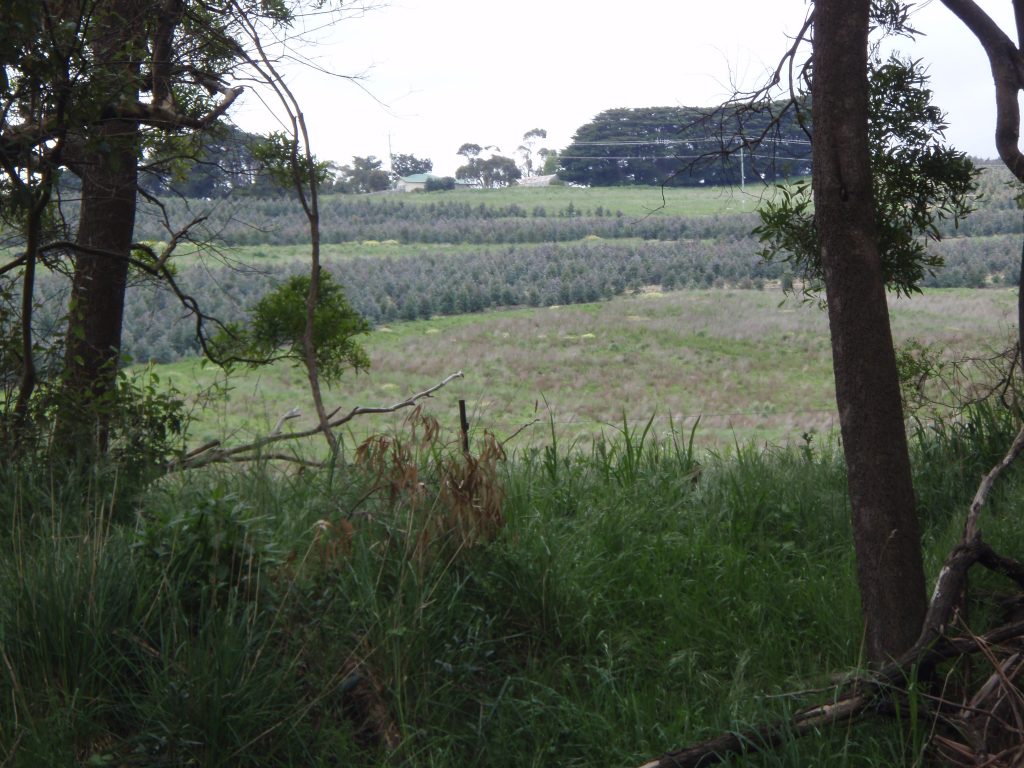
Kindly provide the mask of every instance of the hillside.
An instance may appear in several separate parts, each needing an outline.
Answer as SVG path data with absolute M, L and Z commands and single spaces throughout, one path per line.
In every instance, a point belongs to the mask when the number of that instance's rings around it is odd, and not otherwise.
M 593 302 L 648 289 L 717 288 L 764 288 L 794 279 L 786 264 L 766 264 L 758 257 L 759 243 L 749 232 L 757 224 L 755 195 L 720 189 L 546 188 L 328 197 L 324 205 L 324 264 L 345 287 L 354 307 L 375 325 L 518 306 L 545 306 Z M 203 212 L 211 217 L 196 234 L 205 244 L 183 244 L 176 259 L 180 284 L 212 317 L 238 322 L 265 291 L 306 265 L 305 226 L 294 204 L 287 200 L 255 198 L 223 202 L 177 201 L 167 209 L 173 226 Z M 1003 172 L 989 170 L 983 178 L 978 210 L 936 248 L 947 264 L 925 278 L 924 287 L 969 287 L 1016 284 L 1019 271 L 1019 213 Z M 193 320 L 184 316 L 173 294 L 140 281 L 129 291 L 125 330 L 126 351 L 133 359 L 169 362 L 198 353 Z M 63 278 L 42 280 L 51 323 L 61 314 Z M 159 242 L 164 238 L 151 211 L 139 221 L 138 237 Z

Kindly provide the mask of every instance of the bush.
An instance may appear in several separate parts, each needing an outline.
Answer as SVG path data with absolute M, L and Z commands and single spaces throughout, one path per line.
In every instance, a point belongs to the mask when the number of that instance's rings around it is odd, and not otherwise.
M 455 186 L 456 179 L 452 177 L 428 177 L 424 188 L 426 192 L 453 190 Z

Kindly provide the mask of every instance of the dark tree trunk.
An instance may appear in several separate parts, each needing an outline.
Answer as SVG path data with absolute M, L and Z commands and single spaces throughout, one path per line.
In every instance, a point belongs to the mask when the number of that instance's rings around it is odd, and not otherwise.
M 82 200 L 76 245 L 82 248 L 76 251 L 71 300 L 71 313 L 66 355 L 66 381 L 71 392 L 92 400 L 112 390 L 120 350 L 123 313 L 130 250 L 133 236 L 136 201 L 137 167 L 137 126 L 132 122 L 110 121 L 101 128 L 101 139 L 82 164 Z
M 83 139 L 83 155 L 74 161 L 82 182 L 82 198 L 77 236 L 65 360 L 65 406 L 60 417 L 59 437 L 77 450 L 92 447 L 87 435 L 97 437 L 99 451 L 106 449 L 107 425 L 113 410 L 117 367 L 120 354 L 123 314 L 130 252 L 135 221 L 140 129 L 134 120 L 108 119 Z M 139 61 L 130 53 L 140 45 L 142 17 L 139 4 L 130 0 L 113 0 L 100 7 L 94 22 L 97 31 L 92 45 L 98 68 L 109 74 L 110 90 L 101 97 L 111 109 L 119 103 L 134 103 L 139 97 Z
M 877 662 L 897 656 L 912 646 L 921 629 L 927 606 L 920 538 L 896 365 L 876 234 L 867 131 L 868 98 L 867 69 L 868 0 L 819 0 L 815 5 L 812 100 L 814 134 L 813 151 L 813 181 L 817 228 L 823 263 L 831 333 L 836 392 L 845 457 L 868 659 Z

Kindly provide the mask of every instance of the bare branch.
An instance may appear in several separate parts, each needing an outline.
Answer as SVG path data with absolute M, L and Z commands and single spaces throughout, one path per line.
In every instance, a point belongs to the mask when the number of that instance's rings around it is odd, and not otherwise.
M 200 131 L 208 128 L 229 110 L 232 104 L 244 91 L 243 86 L 227 87 L 217 83 L 216 91 L 222 95 L 221 100 L 209 111 L 198 117 L 187 115 L 168 103 L 146 103 L 137 102 L 123 107 L 117 111 L 116 117 L 135 121 L 164 129 L 172 129 L 187 128 Z
M 979 535 L 977 525 L 981 510 L 993 486 L 998 478 L 1018 457 L 1024 449 L 1024 427 L 1018 434 L 1001 462 L 997 465 L 984 477 L 975 494 L 968 515 L 962 537 L 962 543 L 967 544 L 974 541 Z
M 298 407 L 294 407 L 280 417 L 275 426 L 270 432 L 270 436 L 275 436 L 280 434 L 285 422 L 292 419 L 297 418 L 302 414 Z
M 0 266 L 0 275 L 7 273 L 25 265 L 29 258 L 29 254 L 25 253 L 2 266 Z
M 323 422 L 312 428 L 287 434 L 280 433 L 279 429 L 285 418 L 291 418 L 288 414 L 280 420 L 277 427 L 265 437 L 230 449 L 220 449 L 220 441 L 213 441 L 202 446 L 169 463 L 168 472 L 199 468 L 213 463 L 254 461 L 271 456 L 281 458 L 276 454 L 269 455 L 263 452 L 265 447 L 284 441 L 291 441 L 322 434 L 325 429 L 332 430 L 362 415 L 391 413 L 402 409 L 414 407 L 419 401 L 429 397 L 455 379 L 464 377 L 463 371 L 459 371 L 448 376 L 436 384 L 401 401 L 388 406 L 363 407 L 357 406 L 341 416 L 336 415 L 342 410 L 337 408 L 327 414 L 326 427 Z
M 320 219 L 318 190 L 319 184 L 318 171 L 301 105 L 270 57 L 252 20 L 238 4 L 236 0 L 231 0 L 231 6 L 235 9 L 238 22 L 245 31 L 256 52 L 255 56 L 244 52 L 243 57 L 254 71 L 259 74 L 276 95 L 290 125 L 291 151 L 290 162 L 293 186 L 308 221 L 310 236 L 310 280 L 306 303 L 306 321 L 302 339 L 307 377 L 319 423 L 319 428 L 334 455 L 339 447 L 333 432 L 323 402 L 319 374 L 314 329 L 316 309 L 319 301 L 320 279 Z
M 665 188 L 677 177 L 692 170 L 708 160 L 730 158 L 742 152 L 756 150 L 779 134 L 784 119 L 792 110 L 802 131 L 811 140 L 799 84 L 808 82 L 809 59 L 799 61 L 798 56 L 801 46 L 810 41 L 814 15 L 812 6 L 799 30 L 794 37 L 765 84 L 751 91 L 741 91 L 736 85 L 733 97 L 681 130 L 687 130 L 702 125 L 710 125 L 719 145 L 710 151 L 702 153 L 670 175 L 662 184 L 663 206 Z M 769 120 L 750 135 L 745 134 L 744 116 L 768 113 Z M 785 77 L 787 97 L 778 105 L 776 92 Z M 739 128 L 738 141 L 734 131 L 727 127 L 727 117 L 736 120 Z M 772 157 L 777 153 L 777 144 Z

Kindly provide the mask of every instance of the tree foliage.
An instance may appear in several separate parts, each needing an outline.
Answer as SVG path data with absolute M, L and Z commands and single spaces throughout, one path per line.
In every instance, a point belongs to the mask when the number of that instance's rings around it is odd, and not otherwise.
M 493 155 L 485 160 L 479 157 L 471 157 L 467 163 L 456 170 L 456 178 L 486 189 L 506 187 L 516 183 L 522 176 L 522 171 L 511 158 L 499 155 Z
M 158 168 L 143 175 L 139 183 L 144 192 L 154 196 L 165 196 L 171 194 L 193 199 L 223 199 L 235 193 L 254 194 L 281 194 L 281 187 L 266 174 L 259 155 L 259 146 L 265 141 L 265 137 L 244 131 L 228 122 L 213 125 L 208 131 L 187 136 L 170 135 L 159 137 L 159 147 L 147 147 L 143 160 L 161 158 Z M 65 178 L 65 182 L 74 180 Z
M 0 215 L 6 228 L 20 234 L 20 252 L 1 270 L 22 277 L 17 322 L 20 374 L 15 394 L 16 410 L 24 416 L 36 385 L 36 266 L 40 263 L 72 278 L 62 365 L 50 373 L 62 382 L 64 410 L 57 423 L 67 437 L 54 445 L 73 443 L 85 432 L 98 430 L 100 451 L 106 442 L 104 421 L 118 395 L 116 373 L 120 360 L 125 294 L 139 249 L 133 241 L 139 194 L 161 193 L 187 176 L 196 163 L 252 177 L 254 160 L 294 173 L 290 182 L 318 185 L 327 169 L 298 147 L 298 132 L 287 141 L 274 136 L 230 160 L 226 143 L 234 132 L 220 124 L 250 77 L 278 86 L 282 85 L 258 37 L 277 33 L 303 11 L 302 3 L 273 0 L 13 0 L 0 6 L 0 199 Z M 163 250 L 140 267 L 151 276 L 173 283 L 170 260 L 178 243 L 189 241 L 203 216 L 194 216 L 174 229 L 161 208 Z M 212 198 L 232 185 L 216 175 L 194 177 L 194 191 Z M 80 202 L 74 217 L 66 215 L 56 180 L 63 178 Z M 181 294 L 187 311 L 202 322 L 200 309 Z M 294 172 L 306 168 L 310 179 L 295 179 Z M 321 13 L 325 3 L 310 0 Z
M 425 158 L 419 158 L 412 154 L 396 154 L 391 157 L 391 167 L 392 173 L 398 177 L 405 177 L 417 174 L 428 173 L 433 170 L 433 165 L 432 160 Z
M 522 166 L 522 170 L 525 176 L 530 176 L 534 175 L 534 148 L 538 140 L 547 138 L 547 129 L 535 128 L 526 132 L 522 138 L 522 142 L 516 151 L 520 154 L 523 160 Z
M 314 159 L 310 164 L 299 162 L 297 155 L 297 145 L 294 138 L 283 132 L 273 132 L 252 143 L 251 150 L 264 173 L 280 190 L 287 190 L 296 183 L 296 173 L 300 174 L 297 181 L 304 186 L 315 185 L 319 187 L 325 184 L 330 178 L 330 163 Z
M 944 220 L 956 225 L 971 209 L 978 172 L 966 154 L 942 142 L 946 125 L 943 113 L 933 102 L 927 76 L 919 62 L 893 56 L 883 61 L 876 58 L 870 63 L 868 128 L 876 223 L 885 284 L 898 293 L 908 294 L 919 290 L 926 276 L 943 264 L 938 251 L 927 247 L 928 241 L 941 240 Z M 760 207 L 761 225 L 755 230 L 763 244 L 762 255 L 768 260 L 790 261 L 810 292 L 816 291 L 822 282 L 822 266 L 809 181 L 779 187 L 780 194 Z
M 454 190 L 456 185 L 456 179 L 450 176 L 442 177 L 431 176 L 426 179 L 424 186 L 424 191 L 428 192 L 441 191 L 447 191 Z
M 263 296 L 253 308 L 251 318 L 246 328 L 235 324 L 228 328 L 215 339 L 218 356 L 227 361 L 239 361 L 251 366 L 263 365 L 278 360 L 287 359 L 296 364 L 306 365 L 307 353 L 304 338 L 306 327 L 306 300 L 309 293 L 310 279 L 309 275 L 297 275 L 289 278 L 279 287 Z M 316 306 L 314 310 L 313 339 L 317 367 L 321 378 L 329 384 L 337 382 L 346 370 L 366 370 L 369 366 L 369 357 L 354 338 L 368 332 L 371 327 L 349 304 L 342 289 L 327 272 L 321 272 Z
M 382 168 L 383 162 L 372 155 L 365 157 L 354 156 L 351 164 L 343 166 L 339 169 L 333 190 L 348 194 L 377 192 L 389 189 L 391 184 L 391 176 Z

